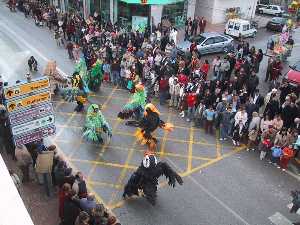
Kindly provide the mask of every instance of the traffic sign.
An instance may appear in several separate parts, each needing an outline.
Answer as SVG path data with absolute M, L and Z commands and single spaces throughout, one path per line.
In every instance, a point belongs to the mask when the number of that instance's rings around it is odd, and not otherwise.
M 7 100 L 22 96 L 27 94 L 35 92 L 39 90 L 45 89 L 49 89 L 50 87 L 50 83 L 48 78 L 46 77 L 42 77 L 44 78 L 39 78 L 34 80 L 30 82 L 22 83 L 12 86 L 5 88 L 4 93 L 5 97 Z
M 19 99 L 17 100 L 9 101 L 7 104 L 7 109 L 9 113 L 19 110 L 20 110 L 26 107 L 38 104 L 45 102 L 50 101 L 51 97 L 51 96 L 50 92 L 43 92 L 45 93 L 40 93 L 24 98 Z
M 13 126 L 21 124 L 28 121 L 34 120 L 46 115 L 53 114 L 53 108 L 51 103 L 49 102 L 47 102 L 47 103 L 35 106 L 32 108 L 26 110 L 18 111 L 9 114 L 9 117 L 11 126 Z
M 23 135 L 18 136 L 14 136 L 14 140 L 16 145 L 22 145 L 36 141 L 40 140 L 44 138 L 55 134 L 56 130 L 56 127 L 53 125 L 49 126 L 48 126 L 37 129 L 31 132 L 27 133 Z
M 54 115 L 50 115 L 31 121 L 18 125 L 11 127 L 12 133 L 14 136 L 23 134 L 24 133 L 41 128 L 42 127 L 49 126 L 55 123 Z

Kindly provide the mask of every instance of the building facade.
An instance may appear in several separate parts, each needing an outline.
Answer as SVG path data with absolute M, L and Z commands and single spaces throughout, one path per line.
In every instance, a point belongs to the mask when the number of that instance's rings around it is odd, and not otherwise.
M 204 16 L 209 23 L 215 24 L 222 23 L 226 22 L 228 15 L 229 14 L 234 11 L 242 18 L 249 19 L 253 18 L 255 14 L 255 9 L 257 4 L 257 0 L 197 0 L 195 6 L 194 10 L 195 8 L 194 16 L 200 16 L 200 17 Z

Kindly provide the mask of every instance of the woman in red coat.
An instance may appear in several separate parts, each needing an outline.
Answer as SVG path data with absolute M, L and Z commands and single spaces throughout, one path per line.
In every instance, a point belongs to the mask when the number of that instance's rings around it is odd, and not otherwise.
M 71 188 L 70 184 L 66 183 L 65 183 L 59 191 L 59 216 L 62 221 L 63 221 L 64 209 L 64 203 L 71 189 Z
M 205 62 L 201 67 L 200 71 L 201 71 L 203 75 L 203 79 L 206 80 L 207 78 L 208 73 L 210 69 L 210 66 L 208 60 L 205 60 Z
M 277 58 L 272 67 L 271 74 L 271 81 L 276 81 L 279 77 L 280 74 L 281 76 L 282 68 L 282 64 L 280 60 L 278 59 Z

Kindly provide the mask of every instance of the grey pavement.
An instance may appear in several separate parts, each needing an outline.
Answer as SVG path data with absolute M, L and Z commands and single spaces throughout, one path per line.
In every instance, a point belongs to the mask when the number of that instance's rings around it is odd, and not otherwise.
M 93 103 L 101 103 L 105 106 L 103 112 L 113 129 L 113 137 L 110 143 L 103 146 L 86 143 L 81 137 L 81 128 L 84 122 L 84 113 L 77 114 L 73 112 L 75 104 L 63 102 L 60 98 L 53 98 L 56 114 L 57 135 L 49 141 L 54 142 L 72 165 L 83 172 L 88 182 L 90 190 L 114 212 L 122 224 L 129 225 L 263 225 L 272 224 L 270 216 L 275 225 L 279 225 L 280 218 L 286 218 L 290 221 L 300 220 L 297 215 L 289 214 L 287 206 L 291 201 L 289 194 L 291 190 L 297 189 L 299 185 L 298 180 L 288 174 L 265 162 L 260 161 L 257 153 L 243 151 L 243 148 L 233 148 L 230 142 L 220 143 L 217 137 L 205 134 L 202 129 L 196 129 L 179 117 L 177 111 L 159 106 L 163 119 L 176 125 L 174 132 L 168 134 L 158 129 L 156 134 L 159 140 L 159 158 L 166 161 L 183 175 L 184 185 L 173 189 L 165 184 L 164 179 L 160 179 L 157 205 L 153 207 L 142 198 L 137 198 L 124 201 L 121 197 L 122 189 L 127 180 L 136 167 L 140 165 L 143 154 L 144 147 L 136 144 L 133 135 L 135 129 L 125 126 L 123 122 L 116 119 L 116 115 L 129 96 L 127 91 L 104 84 L 99 93 L 89 97 L 89 101 Z M 11 82 L 21 78 L 27 69 L 27 65 L 17 64 L 8 59 L 12 57 L 22 60 L 28 55 L 34 55 L 40 63 L 41 70 L 48 59 L 56 59 L 61 70 L 68 74 L 72 73 L 73 63 L 68 59 L 66 51 L 56 46 L 52 33 L 45 28 L 36 27 L 31 19 L 25 19 L 21 13 L 10 13 L 7 8 L 0 4 L 0 51 L 0 67 L 5 78 Z M 248 39 L 259 48 L 265 48 L 269 33 L 261 29 L 256 39 Z M 266 57 L 263 62 L 259 76 L 263 79 L 266 67 Z M 297 45 L 290 60 L 295 60 L 300 57 Z M 300 43 L 299 29 L 295 34 L 296 38 L 296 43 Z M 261 89 L 265 91 L 267 84 L 261 81 Z M 10 66 L 2 67 L 3 63 Z M 211 59 L 212 55 L 206 57 Z

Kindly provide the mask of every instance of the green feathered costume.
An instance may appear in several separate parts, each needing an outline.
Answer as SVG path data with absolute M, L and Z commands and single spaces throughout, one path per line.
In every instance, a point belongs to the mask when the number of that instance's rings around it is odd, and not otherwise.
M 98 91 L 101 85 L 103 78 L 102 65 L 102 61 L 100 61 L 99 58 L 93 66 L 89 75 L 88 87 L 93 91 Z
M 83 129 L 83 137 L 90 141 L 97 143 L 103 143 L 103 139 L 101 135 L 102 132 L 106 133 L 110 139 L 111 135 L 112 137 L 112 131 L 110 127 L 100 110 L 100 108 L 97 104 L 93 104 L 89 106 L 87 110 L 86 121 L 85 125 Z
M 122 119 L 128 119 L 134 116 L 135 114 L 137 120 L 141 119 L 143 114 L 147 99 L 147 95 L 143 85 L 141 84 L 139 84 L 135 86 L 135 92 L 128 103 L 122 108 L 121 112 L 118 113 L 118 117 Z

